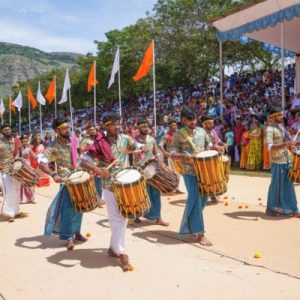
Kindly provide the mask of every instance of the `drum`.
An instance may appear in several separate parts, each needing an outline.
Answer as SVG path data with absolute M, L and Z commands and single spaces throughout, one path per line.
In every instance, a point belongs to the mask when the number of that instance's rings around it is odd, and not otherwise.
M 97 208 L 101 200 L 99 196 L 95 186 L 94 177 L 85 171 L 74 171 L 69 175 L 64 183 L 70 195 L 71 201 L 75 210 L 76 211 L 82 213 L 91 211 Z
M 130 219 L 135 219 L 138 217 L 142 216 L 149 211 L 151 205 L 146 189 L 146 182 L 143 173 L 139 169 L 131 168 L 125 168 L 114 175 L 112 179 L 112 189 L 117 199 L 120 211 L 123 216 Z
M 231 163 L 231 157 L 227 155 L 222 155 L 222 159 L 224 167 L 224 171 L 227 184 L 229 180 L 229 174 Z
M 296 183 L 300 183 L 300 151 L 298 150 L 294 152 L 293 151 L 292 158 L 292 166 L 290 170 L 289 171 L 289 176 L 290 180 Z
M 179 160 L 172 160 L 172 162 L 175 168 L 179 175 L 182 175 L 183 173 L 183 169 L 182 162 Z
M 21 159 L 15 159 L 11 164 L 8 173 L 17 180 L 23 185 L 27 187 L 33 187 L 37 185 L 39 181 L 39 176 L 38 172 L 29 165 L 24 161 Z
M 224 194 L 227 190 L 227 185 L 224 167 L 222 160 L 222 155 L 214 150 L 206 150 L 208 151 L 203 151 L 197 154 L 193 159 L 195 171 L 198 178 L 200 191 L 203 196 L 214 196 Z
M 176 191 L 178 187 L 179 183 L 179 179 L 178 175 L 171 171 L 167 166 L 163 165 L 160 161 L 156 159 L 152 159 L 145 163 L 144 173 L 148 184 L 154 187 L 158 190 L 163 193 L 170 193 Z

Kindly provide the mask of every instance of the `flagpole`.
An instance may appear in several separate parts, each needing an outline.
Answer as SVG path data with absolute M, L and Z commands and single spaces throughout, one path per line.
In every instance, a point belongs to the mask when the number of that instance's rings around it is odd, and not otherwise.
M 55 89 L 55 115 L 54 113 L 56 119 L 57 117 L 57 95 L 56 80 L 56 75 L 54 75 L 54 79 Z
M 11 127 L 11 109 L 12 101 L 11 96 L 10 94 L 9 103 L 9 124 Z
M 29 132 L 31 132 L 31 113 L 30 102 L 28 98 L 28 120 L 29 128 Z
M 71 89 L 70 87 L 68 91 L 69 93 L 69 98 L 70 110 L 71 126 L 72 135 L 74 135 L 73 121 L 72 108 L 71 93 Z
M 96 60 L 94 60 L 94 126 L 96 126 Z
M 157 130 L 157 125 L 156 108 L 156 84 L 155 67 L 155 48 L 154 39 L 153 41 L 153 87 L 154 109 L 154 135 L 156 138 Z
M 121 123 L 122 125 L 122 109 L 121 94 L 121 88 L 120 73 L 120 50 L 118 46 L 118 50 L 119 50 L 118 52 L 119 56 L 118 60 L 119 64 L 118 68 L 119 66 L 118 75 L 118 81 L 119 97 L 119 107 L 120 113 Z
M 40 101 L 38 101 L 39 103 L 39 108 L 40 122 L 40 135 L 42 139 L 42 109 Z M 39 82 L 39 91 L 40 89 L 40 80 Z
M 19 136 L 21 136 L 21 108 L 18 108 L 19 112 Z

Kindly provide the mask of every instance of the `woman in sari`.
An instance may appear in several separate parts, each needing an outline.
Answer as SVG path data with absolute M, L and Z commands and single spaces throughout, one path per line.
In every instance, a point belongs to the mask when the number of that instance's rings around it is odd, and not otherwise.
M 37 155 L 45 152 L 45 147 L 42 142 L 41 137 L 39 133 L 34 133 L 31 144 L 31 149 L 33 153 L 34 153 L 36 157 Z M 35 160 L 33 156 L 31 156 L 30 159 L 31 166 L 35 169 L 38 169 L 39 165 L 36 159 Z
M 271 167 L 270 158 L 269 152 L 267 144 L 266 133 L 266 129 L 269 123 L 270 123 L 269 116 L 267 122 L 265 122 L 265 124 L 263 132 L 263 169 L 266 170 L 270 170 Z
M 248 125 L 245 125 L 245 130 L 243 134 L 242 133 L 241 142 L 241 152 L 240 167 L 241 169 L 245 169 L 247 164 L 249 152 L 249 144 L 250 140 L 249 135 L 250 134 Z
M 262 130 L 259 126 L 259 122 L 257 120 L 253 120 L 252 125 L 253 123 L 252 128 L 249 135 L 250 140 L 249 147 L 249 154 L 246 167 L 247 170 L 257 170 L 261 168 L 262 160 Z

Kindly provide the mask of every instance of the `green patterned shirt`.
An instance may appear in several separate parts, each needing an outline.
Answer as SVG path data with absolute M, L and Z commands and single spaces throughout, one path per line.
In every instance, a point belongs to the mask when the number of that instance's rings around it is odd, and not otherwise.
M 9 161 L 12 161 L 14 159 L 15 141 L 16 140 L 12 139 L 8 141 L 4 139 L 0 139 L 0 169 L 4 169 L 4 170 L 9 167 L 8 166 L 7 162 Z
M 137 136 L 136 141 L 140 144 L 147 147 L 147 152 L 139 153 L 135 153 L 134 156 L 134 163 L 133 161 L 134 166 L 142 167 L 146 161 L 154 157 L 153 151 L 157 151 L 157 145 L 155 139 L 151 135 L 147 135 L 145 140 L 144 140 L 139 136 Z
M 277 124 L 273 124 L 269 126 L 267 126 L 266 133 L 266 139 L 268 147 L 270 154 L 271 163 L 284 164 L 292 160 L 291 159 L 291 158 L 289 150 L 286 148 L 282 148 L 278 150 L 274 150 L 272 149 L 272 145 L 276 145 L 281 144 L 286 141 L 286 138 L 284 132 L 279 127 Z
M 174 142 L 172 152 L 174 152 L 182 154 L 186 154 L 195 155 L 202 151 L 204 151 L 208 145 L 211 145 L 210 138 L 206 132 L 203 128 L 197 127 L 193 130 L 186 127 L 181 129 L 175 134 L 174 138 Z M 196 176 L 195 170 L 192 162 L 183 162 L 183 173 L 189 175 Z M 194 147 L 191 144 L 185 136 L 185 132 L 188 134 Z

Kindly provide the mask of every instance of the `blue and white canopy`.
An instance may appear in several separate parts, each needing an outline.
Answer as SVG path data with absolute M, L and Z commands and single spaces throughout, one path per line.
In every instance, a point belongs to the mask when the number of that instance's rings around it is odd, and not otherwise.
M 267 0 L 225 17 L 214 22 L 213 24 L 217 29 L 217 36 L 220 41 L 231 41 L 238 40 L 243 36 L 278 47 L 281 47 L 281 23 L 284 22 L 284 48 L 295 53 L 300 53 L 300 0 Z

